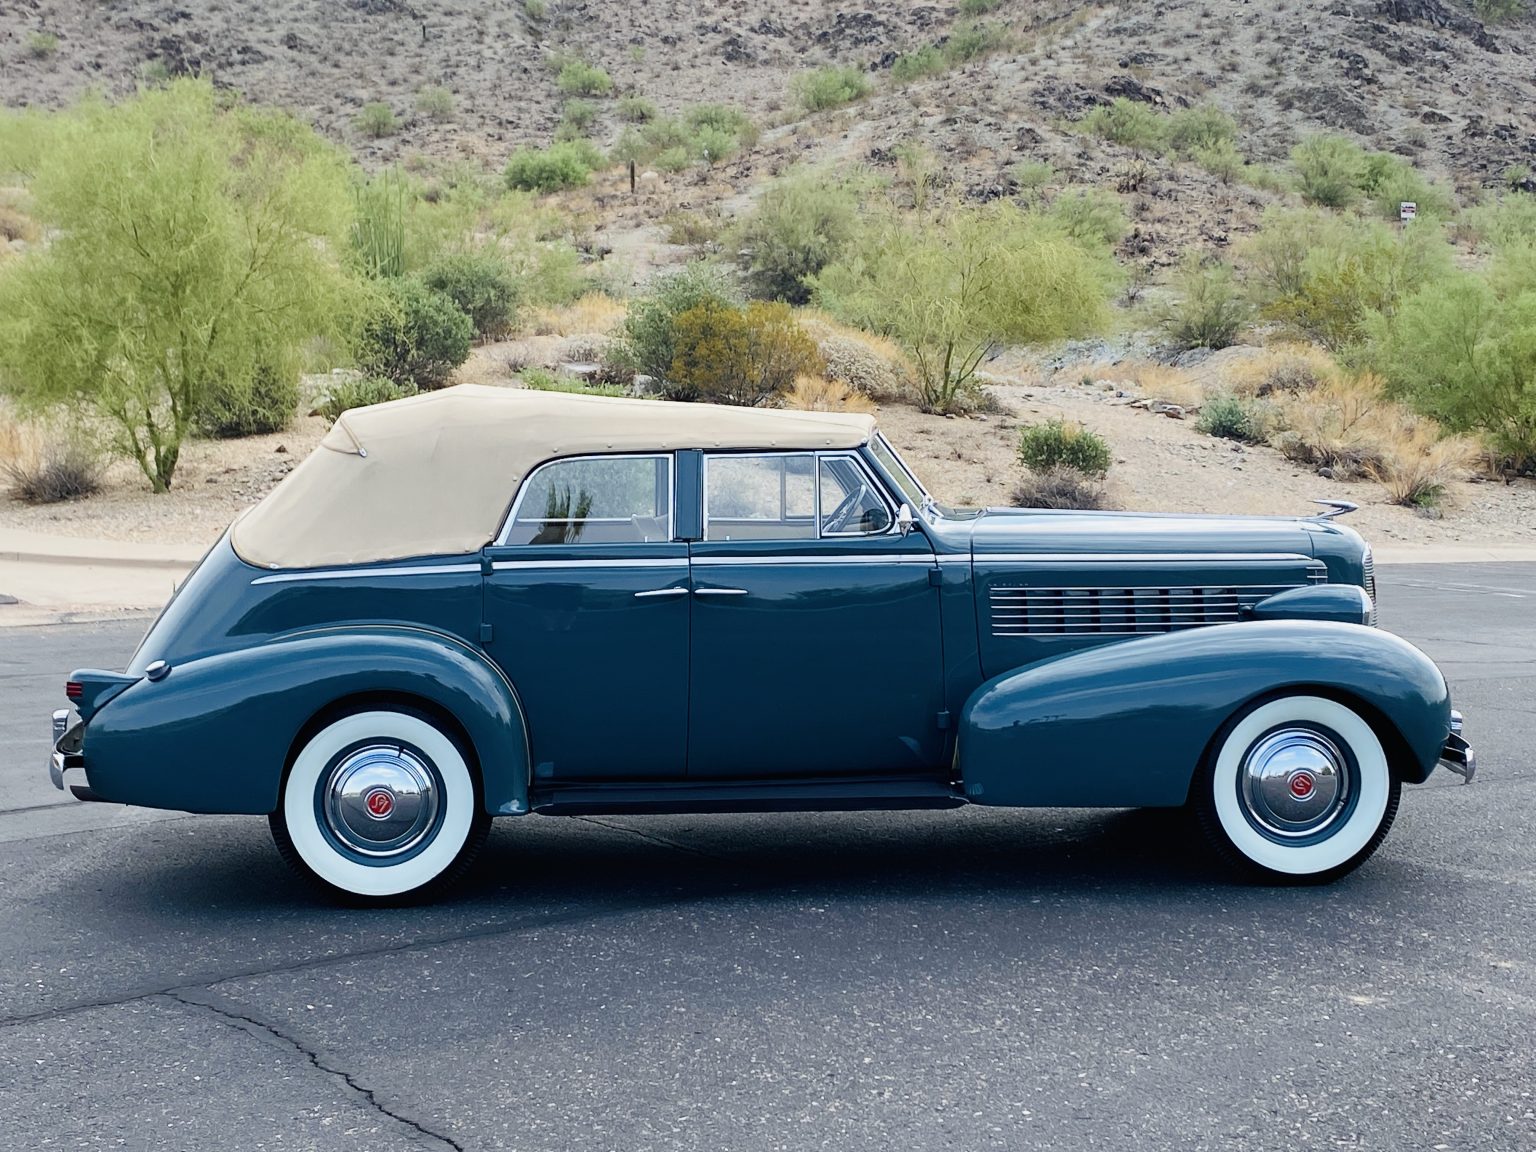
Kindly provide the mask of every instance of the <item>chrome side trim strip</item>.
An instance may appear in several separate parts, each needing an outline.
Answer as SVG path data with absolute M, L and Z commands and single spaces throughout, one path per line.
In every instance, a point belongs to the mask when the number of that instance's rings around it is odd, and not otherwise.
M 1313 557 L 1294 553 L 1076 553 L 977 553 L 973 559 L 977 565 L 994 562 L 1009 563 L 1174 563 L 1186 563 L 1203 561 L 1230 563 L 1249 562 L 1272 563 L 1314 563 Z
M 779 566 L 802 565 L 868 565 L 919 564 L 926 567 L 932 567 L 936 559 L 932 554 L 913 553 L 889 553 L 891 554 L 824 556 L 786 555 L 768 556 L 694 556 L 691 564 L 698 566 L 727 566 L 750 565 Z
M 396 567 L 362 567 L 322 570 L 306 570 L 286 572 L 258 577 L 251 582 L 252 586 L 279 583 L 324 580 L 389 578 L 398 577 L 456 575 L 478 573 L 481 567 L 478 563 L 430 565 Z
M 671 597 L 689 594 L 690 588 L 680 586 L 642 591 L 634 593 L 635 598 Z
M 494 561 L 492 567 L 495 571 L 518 570 L 549 570 L 599 568 L 650 569 L 659 568 L 672 568 L 687 569 L 689 562 L 687 557 L 670 558 L 645 558 L 621 559 L 503 561 Z

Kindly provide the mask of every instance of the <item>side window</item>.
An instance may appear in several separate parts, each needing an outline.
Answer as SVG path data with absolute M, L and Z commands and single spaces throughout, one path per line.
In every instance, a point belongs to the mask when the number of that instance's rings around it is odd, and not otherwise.
M 712 541 L 806 539 L 817 538 L 816 458 L 812 453 L 799 454 L 710 456 L 705 460 L 705 538 Z
M 671 456 L 591 457 L 553 461 L 540 466 L 526 478 L 503 542 L 509 546 L 572 543 L 633 543 L 666 541 L 671 538 Z
M 855 536 L 881 534 L 891 527 L 893 519 L 887 502 L 876 489 L 866 473 L 850 456 L 822 456 L 819 463 L 821 534 L 825 536 Z

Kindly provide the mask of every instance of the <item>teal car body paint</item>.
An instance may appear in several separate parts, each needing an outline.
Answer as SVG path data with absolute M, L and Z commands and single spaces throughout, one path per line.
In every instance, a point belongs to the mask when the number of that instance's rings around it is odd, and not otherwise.
M 1414 647 L 1376 627 L 1374 567 L 1366 542 L 1331 515 L 1271 518 L 941 508 L 866 416 L 767 412 L 467 387 L 346 413 L 313 456 L 220 540 L 168 604 L 123 672 L 75 671 L 54 724 L 53 780 L 85 799 L 190 811 L 266 815 L 283 856 L 334 894 L 367 902 L 416 897 L 447 884 L 473 859 L 492 817 L 535 813 L 810 810 L 990 806 L 1193 806 L 1222 854 L 1266 879 L 1326 880 L 1359 865 L 1387 833 L 1404 784 L 1421 783 L 1440 763 L 1470 779 L 1476 765 L 1439 670 Z

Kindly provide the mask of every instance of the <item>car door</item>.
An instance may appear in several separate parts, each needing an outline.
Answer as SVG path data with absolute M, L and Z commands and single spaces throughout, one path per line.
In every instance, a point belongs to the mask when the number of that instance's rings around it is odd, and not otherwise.
M 711 453 L 703 461 L 703 539 L 691 545 L 693 592 L 689 726 L 689 778 L 716 778 L 909 774 L 942 770 L 945 739 L 942 722 L 940 607 L 933 550 L 920 528 L 903 535 L 896 522 L 896 504 L 854 452 Z
M 674 460 L 671 454 L 575 457 L 546 463 L 527 476 L 499 540 L 485 552 L 489 570 L 484 580 L 484 620 L 490 636 L 482 643 L 514 685 L 528 720 L 535 782 L 681 777 L 685 773 L 688 699 L 689 567 L 687 543 L 674 541 Z

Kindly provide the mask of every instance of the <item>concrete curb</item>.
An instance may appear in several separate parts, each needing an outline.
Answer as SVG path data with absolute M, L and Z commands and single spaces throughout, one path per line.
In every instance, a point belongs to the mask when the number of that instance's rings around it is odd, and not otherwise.
M 148 569 L 172 571 L 188 571 L 197 564 L 199 557 L 189 558 L 141 558 L 122 556 L 108 557 L 85 555 L 70 555 L 6 550 L 0 552 L 0 562 L 51 564 L 84 567 L 111 567 Z

